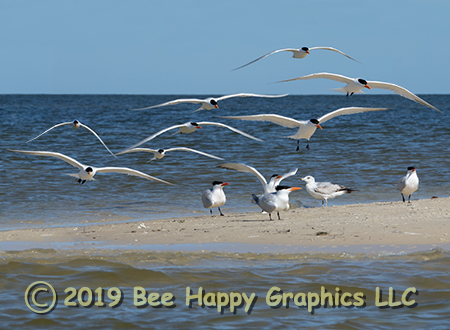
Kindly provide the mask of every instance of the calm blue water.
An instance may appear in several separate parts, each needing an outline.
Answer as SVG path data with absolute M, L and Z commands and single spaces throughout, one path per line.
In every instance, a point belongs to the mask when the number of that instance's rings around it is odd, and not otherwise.
M 299 168 L 298 174 L 283 182 L 289 186 L 305 186 L 300 177 L 312 175 L 319 181 L 329 181 L 358 189 L 359 192 L 331 200 L 330 205 L 400 200 L 395 184 L 409 166 L 415 166 L 421 181 L 420 189 L 413 195 L 413 199 L 450 196 L 450 126 L 449 95 L 422 95 L 424 99 L 442 110 L 442 114 L 396 95 L 358 95 L 348 98 L 341 95 L 325 96 L 290 96 L 278 99 L 238 98 L 222 101 L 219 110 L 190 113 L 197 108 L 197 104 L 186 104 L 143 111 L 130 110 L 190 95 L 0 95 L 1 142 L 0 221 L 2 229 L 48 226 L 73 225 L 103 221 L 146 220 L 172 216 L 205 215 L 209 212 L 202 207 L 200 194 L 215 180 L 227 181 L 231 185 L 225 188 L 228 203 L 222 208 L 224 212 L 258 211 L 257 207 L 250 203 L 251 194 L 261 192 L 262 187 L 254 175 L 216 168 L 223 162 L 187 152 L 171 152 L 164 159 L 148 163 L 151 154 L 143 153 L 126 154 L 114 159 L 91 133 L 84 129 L 73 130 L 70 126 L 59 127 L 31 143 L 24 143 L 57 123 L 77 119 L 97 132 L 113 152 L 121 151 L 163 128 L 189 121 L 217 121 L 236 127 L 264 140 L 260 143 L 224 129 L 210 126 L 187 135 L 166 133 L 141 146 L 151 148 L 190 147 L 222 157 L 227 162 L 240 162 L 256 167 L 266 178 L 275 173 L 284 173 L 295 166 Z M 306 143 L 302 140 L 300 151 L 296 152 L 296 141 L 282 137 L 295 133 L 297 129 L 289 129 L 271 123 L 249 122 L 216 118 L 221 115 L 238 115 L 275 113 L 300 119 L 316 118 L 330 111 L 347 106 L 388 107 L 393 110 L 336 117 L 323 125 L 312 137 L 309 152 L 305 147 Z M 17 149 L 61 152 L 86 164 L 97 166 L 124 166 L 139 170 L 175 184 L 170 186 L 120 174 L 97 174 L 94 180 L 81 186 L 75 179 L 64 174 L 79 172 L 76 168 L 56 158 L 40 157 L 10 152 L 6 149 Z M 320 206 L 320 201 L 313 199 L 304 190 L 291 194 L 291 201 L 298 205 Z
M 202 208 L 200 195 L 215 179 L 230 182 L 226 189 L 228 201 L 222 212 L 260 211 L 250 201 L 251 194 L 261 192 L 261 185 L 253 175 L 216 168 L 222 162 L 183 152 L 169 154 L 162 160 L 148 163 L 149 155 L 136 153 L 113 158 L 87 130 L 61 127 L 30 143 L 24 143 L 55 124 L 76 119 L 89 126 L 99 134 L 112 151 L 117 152 L 166 127 L 188 121 L 219 121 L 236 127 L 265 140 L 262 144 L 223 129 L 208 127 L 188 135 L 165 134 L 142 146 L 153 148 L 190 147 L 225 158 L 227 162 L 241 162 L 257 167 L 265 177 L 297 167 L 300 173 L 284 182 L 289 185 L 304 186 L 301 177 L 311 174 L 321 181 L 330 181 L 359 189 L 356 193 L 332 200 L 329 205 L 401 200 L 395 184 L 409 166 L 415 166 L 422 183 L 412 199 L 449 196 L 450 189 L 450 134 L 449 95 L 422 95 L 424 99 L 443 111 L 442 114 L 395 95 L 317 96 L 290 96 L 280 99 L 232 99 L 222 102 L 219 110 L 191 113 L 197 106 L 185 105 L 136 112 L 129 109 L 147 106 L 190 95 L 1 95 L 0 100 L 1 129 L 0 230 L 56 226 L 77 226 L 89 223 L 148 220 L 172 216 L 208 215 L 208 211 Z M 128 250 L 124 246 L 95 250 L 65 248 L 51 249 L 28 249 L 24 244 L 21 251 L 0 251 L 0 322 L 4 328 L 160 328 L 164 326 L 177 329 L 190 328 L 227 329 L 233 327 L 275 329 L 280 327 L 323 329 L 380 329 L 404 327 L 412 329 L 449 329 L 450 260 L 448 252 L 439 249 L 399 255 L 364 255 L 348 253 L 314 255 L 301 253 L 284 254 L 179 252 L 143 250 Z M 300 152 L 296 151 L 296 141 L 282 138 L 296 132 L 270 123 L 244 122 L 221 119 L 214 116 L 275 113 L 300 119 L 308 119 L 345 106 L 390 107 L 390 111 L 338 117 L 329 121 L 312 138 L 309 152 L 302 141 Z M 271 309 L 264 300 L 267 292 L 274 284 L 286 292 L 320 292 L 321 286 L 334 293 L 337 286 L 344 292 L 364 292 L 366 304 L 365 308 L 318 308 L 313 314 L 290 303 L 289 308 Z M 95 181 L 80 185 L 65 173 L 76 173 L 77 169 L 57 159 L 13 153 L 6 149 L 39 150 L 61 152 L 84 163 L 96 166 L 124 166 L 136 169 L 177 184 L 170 186 L 124 175 L 98 174 Z M 208 292 L 253 292 L 259 297 L 250 315 L 241 308 L 234 314 L 227 308 L 222 315 L 212 308 L 185 305 L 186 286 L 196 290 L 201 286 Z M 72 308 L 64 306 L 64 289 L 70 286 L 96 288 L 119 287 L 124 293 L 123 303 L 117 308 L 82 307 Z M 59 294 L 58 305 L 52 313 L 42 316 L 33 313 L 25 306 L 24 293 L 28 285 L 37 280 L 50 282 Z M 415 308 L 381 309 L 374 305 L 376 286 L 386 293 L 391 285 L 399 294 L 409 287 L 416 287 L 420 294 L 411 296 L 419 303 Z M 142 286 L 152 292 L 175 294 L 175 308 L 133 307 L 133 286 Z M 302 190 L 290 195 L 295 204 L 317 207 L 321 204 Z

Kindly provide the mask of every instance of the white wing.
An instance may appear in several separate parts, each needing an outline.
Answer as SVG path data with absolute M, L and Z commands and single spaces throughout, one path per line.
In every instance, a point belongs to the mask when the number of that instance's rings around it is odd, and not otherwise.
M 133 109 L 131 110 L 144 110 L 149 109 L 166 106 L 170 105 L 174 105 L 182 103 L 200 103 L 205 102 L 205 100 L 199 99 L 177 99 L 175 100 L 174 100 L 160 104 L 148 107 L 143 108 Z
M 109 152 L 115 157 L 116 157 L 110 150 L 98 135 L 98 134 L 86 125 L 80 123 L 80 127 L 81 126 L 88 130 L 98 138 L 98 139 Z
M 218 101 L 223 100 L 230 98 L 237 97 L 257 97 L 274 98 L 278 98 L 286 96 L 290 94 L 274 95 L 266 95 L 247 93 L 237 93 L 239 94 L 234 94 L 223 96 L 219 98 L 215 99 Z
M 273 51 L 262 56 L 246 64 L 232 70 L 233 71 L 234 71 L 249 65 L 268 56 L 278 52 L 285 51 L 289 51 L 294 52 L 299 50 L 297 49 L 285 48 L 287 49 L 281 49 Z
M 331 194 L 335 192 L 339 191 L 345 188 L 345 187 L 340 185 L 329 183 L 331 182 L 319 182 L 314 190 L 319 193 L 326 194 Z
M 361 63 L 348 55 L 339 50 L 332 47 L 311 47 L 313 48 L 309 48 L 309 50 L 320 49 L 333 51 L 341 54 L 352 60 L 357 61 L 355 62 Z
M 63 123 L 62 123 L 55 125 L 52 127 L 48 129 L 34 138 L 26 142 L 27 143 L 32 141 L 38 138 L 46 133 L 51 130 L 57 127 L 65 125 L 70 125 L 73 123 L 71 122 L 65 122 Z
M 221 123 L 213 122 L 198 122 L 198 125 L 213 125 L 215 126 L 227 128 L 233 131 L 249 138 L 252 139 L 262 142 L 263 140 L 260 139 L 253 136 L 242 131 L 227 125 Z
M 367 81 L 368 85 L 373 88 L 386 89 L 394 92 L 404 97 L 431 108 L 441 112 L 441 111 L 419 97 L 412 93 L 408 90 L 400 86 L 393 84 L 384 82 L 374 81 Z
M 177 147 L 175 148 L 171 148 L 166 150 L 165 149 L 166 153 L 172 151 L 188 151 L 196 153 L 212 158 L 220 160 L 222 160 L 224 159 L 210 154 L 193 149 L 185 147 Z
M 345 108 L 341 108 L 326 114 L 318 119 L 319 123 L 321 124 L 333 118 L 334 117 L 341 115 L 345 115 L 358 113 L 372 111 L 376 111 L 387 110 L 390 108 L 376 108 L 356 107 L 347 107 Z
M 175 125 L 164 129 L 150 136 L 134 145 L 126 149 L 125 151 L 135 148 L 144 143 L 149 141 L 162 134 L 170 130 L 182 127 L 185 124 L 178 124 L 180 125 Z
M 293 169 L 289 172 L 282 175 L 282 176 L 279 180 L 280 183 L 283 180 L 296 174 L 298 170 L 298 168 L 294 168 L 296 169 Z
M 82 169 L 84 168 L 84 165 L 72 158 L 63 154 L 54 152 L 40 151 L 34 151 L 14 150 L 9 150 L 11 151 L 28 154 L 42 156 L 46 156 L 55 157 L 60 159 L 64 161 L 77 168 Z
M 299 121 L 292 118 L 274 114 L 260 114 L 260 115 L 238 116 L 220 116 L 220 118 L 235 119 L 241 120 L 256 121 L 266 121 L 270 122 L 286 127 L 292 128 L 296 128 L 301 126 L 305 124 L 305 122 Z
M 314 73 L 316 74 L 312 74 L 295 78 L 276 82 L 278 83 L 283 82 L 287 82 L 297 80 L 320 79 L 322 78 L 324 79 L 328 79 L 348 84 L 354 81 L 350 78 L 342 75 L 329 73 Z
M 121 167 L 104 167 L 102 168 L 96 168 L 96 172 L 99 173 L 118 173 L 136 176 L 150 180 L 151 180 L 163 183 L 170 185 L 174 185 L 173 184 L 168 182 L 149 175 L 139 171 L 127 168 Z
M 243 172 L 250 173 L 254 174 L 260 181 L 264 189 L 267 183 L 266 179 L 253 167 L 240 163 L 226 163 L 218 166 L 218 167 Z
M 155 154 L 158 153 L 157 150 L 146 148 L 134 148 L 132 149 L 128 149 L 124 151 L 118 153 L 115 155 L 127 154 L 125 153 L 140 152 L 147 152 Z

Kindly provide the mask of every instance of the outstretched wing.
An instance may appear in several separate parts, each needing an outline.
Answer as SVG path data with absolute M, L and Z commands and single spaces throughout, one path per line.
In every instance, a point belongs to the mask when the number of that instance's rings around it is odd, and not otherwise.
M 273 98 L 278 98 L 286 96 L 290 94 L 274 95 L 266 95 L 247 93 L 240 93 L 236 94 L 233 94 L 220 97 L 215 100 L 219 101 L 224 100 L 229 98 L 238 97 L 254 97 Z
M 319 79 L 328 79 L 336 81 L 347 84 L 353 81 L 351 78 L 342 75 L 329 73 L 314 73 L 316 74 L 312 74 L 295 78 L 286 80 L 279 81 L 276 83 L 287 82 L 297 80 Z
M 239 171 L 242 172 L 251 173 L 255 175 L 258 178 L 262 185 L 264 189 L 267 183 L 266 179 L 261 175 L 259 171 L 258 171 L 253 167 L 240 163 L 227 163 L 219 165 L 216 167 L 222 168 Z
M 283 51 L 289 51 L 294 52 L 299 50 L 297 49 L 286 48 L 284 49 L 279 49 L 266 54 L 246 64 L 232 70 L 233 71 L 234 71 L 249 65 L 268 56 L 273 54 L 276 53 Z
M 282 175 L 282 176 L 279 180 L 280 183 L 283 180 L 296 174 L 298 170 L 298 168 L 295 168 L 288 172 Z
M 170 130 L 182 127 L 185 124 L 174 125 L 170 127 L 164 129 L 150 136 L 134 145 L 126 149 L 125 151 L 135 148 L 141 145 L 142 144 L 147 142 L 164 133 Z M 122 151 L 121 153 L 123 153 Z
M 338 109 L 326 114 L 318 119 L 319 123 L 321 124 L 333 118 L 334 117 L 341 115 L 345 115 L 359 113 L 371 111 L 378 111 L 387 110 L 390 108 L 377 108 L 357 107 L 345 107 L 347 108 L 342 108 Z
M 174 185 L 173 184 L 168 182 L 149 175 L 139 171 L 127 168 L 121 167 L 105 167 L 101 168 L 96 168 L 96 172 L 99 173 L 118 173 L 136 176 L 146 179 L 163 183 L 170 185 Z
M 261 142 L 264 140 L 262 140 L 244 132 L 240 130 L 235 128 L 221 123 L 213 122 L 198 122 L 199 125 L 215 125 L 213 126 L 223 127 L 233 131 L 242 135 L 248 138 L 256 140 Z
M 172 151 L 187 151 L 196 153 L 202 155 L 212 158 L 220 160 L 222 160 L 224 159 L 210 154 L 193 149 L 185 147 L 177 147 L 175 148 L 171 148 L 166 150 L 165 149 L 166 153 Z
M 115 155 L 120 155 L 128 153 L 139 152 L 147 152 L 155 154 L 157 153 L 157 151 L 153 149 L 145 148 L 135 148 L 131 149 L 128 149 L 124 151 L 118 153 Z
M 370 87 L 375 88 L 386 89 L 394 92 L 404 97 L 431 108 L 442 113 L 442 112 L 435 107 L 406 89 L 400 86 L 390 83 L 375 81 L 369 81 L 368 84 Z
M 309 50 L 320 49 L 333 51 L 341 54 L 348 58 L 357 62 L 359 63 L 361 63 L 348 55 L 339 50 L 332 47 L 311 47 L 313 48 L 309 48 Z
M 204 102 L 204 100 L 198 99 L 177 99 L 175 100 L 169 101 L 164 103 L 148 107 L 143 108 L 131 109 L 134 110 L 144 110 L 149 109 L 166 106 L 170 105 L 174 105 L 182 103 L 200 103 Z
M 57 127 L 65 125 L 70 125 L 73 123 L 71 122 L 65 122 L 55 125 L 52 127 L 48 129 L 34 138 L 30 140 L 29 139 L 26 143 L 30 142 L 38 138 L 46 133 L 51 130 Z
M 97 138 L 109 152 L 110 153 L 115 157 L 116 157 L 110 150 L 98 135 L 97 133 L 86 125 L 80 123 L 80 127 L 81 126 L 88 130 L 97 137 Z
M 266 122 L 266 121 L 274 123 L 284 127 L 295 128 L 299 127 L 305 124 L 304 122 L 296 120 L 292 118 L 279 115 L 275 114 L 258 114 L 260 115 L 238 116 L 220 116 L 220 118 L 235 119 L 241 120 L 256 121 L 262 121 Z
M 42 156 L 46 156 L 55 157 L 60 159 L 64 161 L 77 168 L 82 169 L 84 168 L 84 165 L 72 158 L 63 154 L 54 152 L 40 151 L 34 151 L 14 150 L 10 150 L 10 151 L 28 154 Z

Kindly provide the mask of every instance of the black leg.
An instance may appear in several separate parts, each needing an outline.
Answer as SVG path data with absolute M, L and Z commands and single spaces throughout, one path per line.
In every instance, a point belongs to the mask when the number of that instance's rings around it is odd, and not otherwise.
M 297 146 L 296 151 L 299 151 L 299 140 L 297 140 Z
M 220 216 L 224 216 L 225 215 L 221 212 L 220 207 L 218 207 L 219 213 L 220 211 Z
M 80 179 L 78 179 L 78 183 L 80 184 L 82 180 Z
M 271 213 L 269 213 L 269 220 L 272 221 Z
M 346 96 L 348 97 L 349 95 L 348 91 Z
M 401 194 L 403 202 L 405 202 L 405 199 L 403 194 Z
M 411 195 L 409 195 L 408 199 L 408 203 L 411 203 Z
M 210 211 L 211 216 L 213 216 L 213 213 L 211 208 Z
M 281 220 L 279 212 L 277 210 L 278 220 Z
M 85 180 L 84 180 L 80 183 L 83 184 L 87 181 Z
M 349 95 L 351 96 L 355 93 L 353 92 Z

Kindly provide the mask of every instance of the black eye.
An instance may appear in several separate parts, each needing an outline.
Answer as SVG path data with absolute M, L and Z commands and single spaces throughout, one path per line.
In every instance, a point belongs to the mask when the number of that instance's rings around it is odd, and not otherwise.
M 217 102 L 213 99 L 209 102 L 213 105 L 217 105 Z
M 363 79 L 359 78 L 358 81 L 360 83 L 363 85 L 367 85 L 367 81 Z

